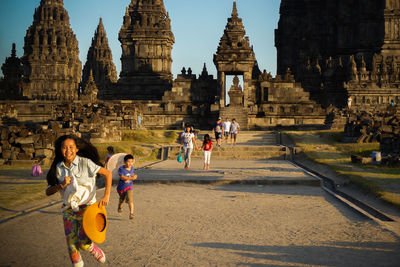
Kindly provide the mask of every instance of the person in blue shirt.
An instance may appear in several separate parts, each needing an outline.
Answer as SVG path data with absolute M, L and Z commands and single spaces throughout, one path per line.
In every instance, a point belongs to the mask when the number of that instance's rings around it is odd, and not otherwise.
M 134 219 L 134 215 L 133 192 L 133 183 L 132 181 L 137 179 L 137 175 L 134 172 L 134 168 L 133 166 L 135 161 L 133 155 L 128 154 L 124 158 L 124 165 L 119 168 L 118 171 L 120 178 L 119 182 L 117 186 L 117 191 L 120 197 L 119 199 L 118 212 L 121 213 L 122 211 L 122 206 L 124 202 L 129 203 L 130 214 L 129 219 Z

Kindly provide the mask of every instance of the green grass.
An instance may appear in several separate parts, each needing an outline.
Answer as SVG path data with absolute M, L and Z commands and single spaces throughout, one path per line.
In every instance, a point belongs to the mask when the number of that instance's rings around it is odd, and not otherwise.
M 400 207 L 400 169 L 383 166 L 378 166 L 370 164 L 355 164 L 351 162 L 350 156 L 355 154 L 365 157 L 370 157 L 373 151 L 379 151 L 379 143 L 351 144 L 345 143 L 341 143 L 342 133 L 337 131 L 290 131 L 286 132 L 298 146 L 302 147 L 307 157 L 319 163 L 329 166 L 339 174 L 348 177 L 351 182 L 364 190 L 377 196 L 387 202 Z
M 113 146 L 115 153 L 126 153 L 134 155 L 136 163 L 140 164 L 157 160 L 157 157 L 160 146 L 163 146 L 175 143 L 178 137 L 177 131 L 150 130 L 152 131 L 144 130 L 130 130 L 128 131 L 122 131 L 122 141 L 116 142 L 102 143 L 98 143 L 94 144 L 98 150 L 100 155 L 101 161 L 105 162 L 107 151 L 107 146 Z
M 136 143 L 149 144 L 168 144 L 172 143 L 176 140 L 178 136 L 176 132 L 177 131 L 160 131 L 154 130 L 150 131 L 144 130 L 138 131 L 140 130 L 134 130 L 130 131 L 123 131 L 122 134 L 122 140 L 125 141 L 131 141 Z
M 11 184 L 3 183 L 0 192 L 0 210 L 7 209 L 11 209 L 19 205 L 23 205 L 32 201 L 38 200 L 46 198 L 45 191 L 47 184 L 45 181 L 43 181 L 32 183 L 26 183 L 21 181 L 21 184 Z

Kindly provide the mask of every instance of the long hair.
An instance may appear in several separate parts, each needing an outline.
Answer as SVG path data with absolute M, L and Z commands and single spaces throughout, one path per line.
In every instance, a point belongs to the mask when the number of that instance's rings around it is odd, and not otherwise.
M 204 145 L 210 142 L 211 140 L 210 136 L 208 135 L 210 134 L 206 134 L 204 135 L 204 139 L 203 143 Z
M 84 140 L 74 135 L 65 135 L 56 139 L 54 144 L 55 152 L 55 156 L 52 163 L 46 178 L 49 185 L 53 186 L 58 184 L 59 182 L 56 175 L 56 170 L 57 164 L 64 160 L 61 150 L 62 145 L 65 140 L 70 139 L 74 140 L 76 145 L 79 150 L 77 153 L 78 156 L 87 158 L 92 160 L 96 164 L 100 166 L 104 166 L 100 161 L 100 157 L 98 152 L 96 148 L 91 143 Z

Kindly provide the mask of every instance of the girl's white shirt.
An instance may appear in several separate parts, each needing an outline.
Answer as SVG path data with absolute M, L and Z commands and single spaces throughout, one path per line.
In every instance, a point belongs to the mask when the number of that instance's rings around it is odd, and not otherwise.
M 95 186 L 97 173 L 100 169 L 100 166 L 96 165 L 92 160 L 82 157 L 76 156 L 72 163 L 71 163 L 70 167 L 65 166 L 64 162 L 57 163 L 57 177 L 60 183 L 63 181 L 66 176 L 71 177 L 71 182 L 68 186 L 59 191 L 63 202 L 63 206 L 62 211 L 71 207 L 74 211 L 78 211 L 80 205 L 89 204 L 96 202 L 96 188 Z

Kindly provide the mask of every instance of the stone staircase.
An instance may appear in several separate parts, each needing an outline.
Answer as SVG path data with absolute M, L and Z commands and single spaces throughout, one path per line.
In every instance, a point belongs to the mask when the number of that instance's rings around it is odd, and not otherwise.
M 224 107 L 220 109 L 220 117 L 222 118 L 222 122 L 224 122 L 228 116 L 231 122 L 234 117 L 236 120 L 239 124 L 242 130 L 244 130 L 248 129 L 248 115 L 247 111 L 245 111 L 243 107 L 239 106 L 231 106 L 227 107 Z
M 238 140 L 237 145 L 233 146 L 230 143 L 230 139 L 228 139 L 228 144 L 223 141 L 222 146 L 217 148 L 213 133 L 211 132 L 202 131 L 198 134 L 197 144 L 200 147 L 205 134 L 209 134 L 213 138 L 214 148 L 212 154 L 212 159 L 227 159 L 250 160 L 262 160 L 269 159 L 282 160 L 286 159 L 290 152 L 285 146 L 277 145 L 278 134 L 274 132 L 254 131 L 241 131 L 238 136 Z M 174 159 L 177 157 L 179 150 L 179 145 L 169 147 L 168 155 L 168 159 Z M 192 158 L 199 159 L 203 157 L 203 151 L 193 151 Z

